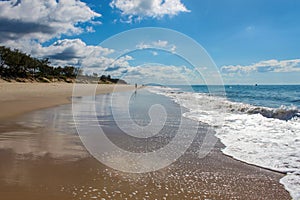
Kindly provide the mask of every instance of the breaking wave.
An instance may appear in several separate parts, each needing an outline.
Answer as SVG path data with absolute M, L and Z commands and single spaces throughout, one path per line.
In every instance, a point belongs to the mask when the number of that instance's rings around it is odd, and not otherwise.
M 224 153 L 242 161 L 259 166 L 286 173 L 286 176 L 280 180 L 280 181 L 290 193 L 293 199 L 300 199 L 300 110 L 295 106 L 281 106 L 277 108 L 272 108 L 260 106 L 255 106 L 244 103 L 230 101 L 223 97 L 215 96 L 204 93 L 182 92 L 178 89 L 159 87 L 151 87 L 149 90 L 156 93 L 170 97 L 176 102 L 190 110 L 183 114 L 185 117 L 205 123 L 215 128 L 217 136 L 226 147 L 222 151 Z

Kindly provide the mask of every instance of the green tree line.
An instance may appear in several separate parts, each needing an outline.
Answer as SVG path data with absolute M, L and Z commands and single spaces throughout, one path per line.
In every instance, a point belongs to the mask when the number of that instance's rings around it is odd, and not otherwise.
M 9 48 L 4 46 L 0 46 L 0 78 L 14 79 L 17 78 L 32 78 L 36 79 L 41 78 L 58 78 L 62 79 L 71 78 L 75 78 L 80 69 L 73 66 L 55 67 L 51 66 L 51 64 L 48 58 L 44 59 L 40 59 L 34 58 L 30 55 L 26 54 L 22 52 L 17 49 L 12 50 Z
M 51 66 L 51 64 L 48 58 L 43 59 L 39 59 L 35 58 L 16 49 L 13 50 L 9 48 L 4 46 L 0 46 L 0 78 L 10 81 L 11 80 L 18 80 L 18 78 L 25 79 L 32 79 L 37 81 L 41 81 L 45 82 L 45 78 L 48 79 L 47 82 L 56 79 L 60 81 L 73 82 L 77 76 L 78 81 L 83 81 L 86 83 L 94 82 L 111 84 L 109 83 L 118 83 L 127 84 L 124 80 L 117 79 L 113 79 L 110 75 L 104 75 L 98 76 L 98 74 L 94 73 L 91 75 L 82 75 L 82 70 L 73 66 L 68 66 L 60 67 L 62 66 L 55 67 Z

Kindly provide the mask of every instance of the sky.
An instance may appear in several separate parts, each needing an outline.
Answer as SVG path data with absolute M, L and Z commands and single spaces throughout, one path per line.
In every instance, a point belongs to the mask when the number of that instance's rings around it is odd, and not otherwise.
M 72 65 L 83 68 L 86 73 L 110 74 L 115 77 L 120 77 L 130 82 L 137 82 L 141 84 L 156 82 L 163 84 L 211 84 L 223 82 L 229 84 L 300 84 L 300 0 L 254 0 L 250 1 L 230 0 L 219 1 L 215 0 L 81 0 L 0 0 L 0 44 L 23 51 L 39 58 L 49 58 L 53 66 Z

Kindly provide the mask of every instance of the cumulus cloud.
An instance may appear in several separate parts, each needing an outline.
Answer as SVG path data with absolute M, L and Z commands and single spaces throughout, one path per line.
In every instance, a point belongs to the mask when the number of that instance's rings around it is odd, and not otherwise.
M 113 76 L 123 78 L 127 81 L 132 83 L 136 82 L 143 83 L 156 82 L 165 84 L 169 83 L 178 84 L 188 83 L 199 79 L 199 75 L 196 74 L 194 70 L 183 65 L 181 66 L 170 65 L 148 64 L 134 66 L 130 61 L 134 60 L 133 56 L 126 55 L 114 60 L 113 56 L 116 52 L 112 49 L 105 48 L 100 46 L 96 46 L 88 45 L 79 39 L 65 39 L 63 40 L 59 40 L 47 47 L 44 47 L 38 43 L 32 44 L 31 54 L 37 57 L 50 58 L 51 63 L 56 66 L 61 66 L 70 65 L 81 66 L 85 73 L 89 74 L 96 73 L 100 75 L 103 74 L 109 74 Z M 167 44 L 163 42 L 159 42 L 156 44 Z
M 34 56 L 43 58 L 45 57 L 50 58 L 51 62 L 55 65 L 76 65 L 92 63 L 87 61 L 88 60 L 94 58 L 92 57 L 98 58 L 109 59 L 105 57 L 114 52 L 114 50 L 105 48 L 98 46 L 86 45 L 82 40 L 78 39 L 65 39 L 63 40 L 59 40 L 49 46 L 45 47 L 39 44 L 35 44 L 29 52 Z
M 110 71 L 113 69 L 125 68 L 130 66 L 128 61 L 132 60 L 133 58 L 127 55 L 115 60 L 111 56 L 115 51 L 112 49 L 106 48 L 99 46 L 88 45 L 80 39 L 65 39 L 59 40 L 48 46 L 43 46 L 39 43 L 30 41 L 20 41 L 20 43 L 12 43 L 11 46 L 16 47 L 27 50 L 25 52 L 30 54 L 35 57 L 40 58 L 49 58 L 52 65 L 55 66 L 62 66 L 71 65 L 81 67 L 85 70 L 85 73 L 91 73 L 95 71 L 99 72 L 101 71 L 103 72 Z
M 91 22 L 96 18 L 102 15 L 93 11 L 84 3 L 78 0 L 47 0 L 43 1 L 37 0 L 6 0 L 4 1 L 0 1 L 0 42 L 4 44 L 7 40 L 26 39 L 31 40 L 36 40 L 43 42 L 53 38 L 58 37 L 63 34 L 78 34 L 84 31 L 78 24 L 80 23 Z M 89 31 L 93 30 L 89 28 Z
M 190 84 L 195 83 L 199 84 L 203 82 L 199 74 L 195 73 L 195 71 L 183 65 L 178 66 L 174 65 L 168 65 L 154 64 L 149 63 L 137 66 L 128 66 L 114 70 L 109 72 L 112 76 L 121 78 L 125 80 L 130 83 L 138 83 L 145 84 L 149 83 L 168 84 Z
M 281 60 L 281 61 L 273 59 L 274 60 L 259 61 L 261 62 L 254 63 L 250 65 L 232 65 L 222 66 L 221 69 L 222 72 L 231 74 L 232 73 L 242 73 L 261 72 L 300 72 L 300 59 L 285 60 Z
M 145 43 L 143 42 L 136 45 L 136 48 L 141 49 L 146 49 L 151 48 L 163 50 L 169 51 L 173 53 L 175 53 L 176 49 L 176 45 L 172 44 L 168 44 L 170 43 L 167 41 L 161 40 L 157 40 L 159 41 L 155 41 L 150 43 Z
M 126 22 L 132 22 L 133 18 L 140 20 L 146 17 L 156 18 L 158 19 L 163 17 L 164 16 L 172 16 L 170 17 L 177 15 L 182 12 L 190 12 L 180 0 L 113 0 L 110 4 L 111 8 L 116 8 L 120 10 L 123 16 L 127 17 L 127 21 L 123 21 Z
M 10 47 L 15 48 L 22 49 L 22 51 L 28 53 L 34 57 L 41 58 L 49 58 L 52 65 L 55 66 L 62 66 L 71 65 L 81 67 L 83 68 L 84 72 L 89 74 L 95 72 L 99 73 L 99 74 L 112 71 L 119 70 L 130 67 L 129 61 L 134 59 L 132 57 L 127 55 L 123 56 L 116 60 L 112 58 L 112 54 L 116 51 L 113 49 L 105 48 L 100 46 L 88 45 L 80 39 L 65 39 L 59 40 L 48 46 L 44 46 L 37 42 L 33 41 L 26 40 L 12 41 L 9 44 Z
M 131 67 L 129 61 L 134 59 L 132 57 L 127 55 L 119 58 L 117 59 L 116 60 L 111 58 L 99 55 L 100 56 L 94 57 L 96 56 L 90 57 L 86 57 L 88 58 L 84 59 L 82 65 L 85 68 L 83 68 L 86 73 L 95 72 L 97 72 L 99 74 L 108 73 L 113 75 L 114 74 L 121 74 L 118 72 L 121 72 Z

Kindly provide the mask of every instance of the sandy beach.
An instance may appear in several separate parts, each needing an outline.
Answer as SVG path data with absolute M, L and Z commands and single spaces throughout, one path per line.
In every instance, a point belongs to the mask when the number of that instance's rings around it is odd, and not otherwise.
M 248 3 L 239 1 L 135 0 L 109 0 L 105 1 L 87 0 L 0 0 L 0 200 L 300 200 L 300 37 L 300 1 L 252 1 Z
M 38 110 L 17 116 L 21 112 L 15 112 L 14 117 L 7 115 L 11 119 L 0 122 L 0 154 L 1 158 L 0 169 L 0 198 L 15 200 L 24 199 L 56 199 L 60 200 L 73 199 L 219 199 L 290 199 L 289 194 L 278 181 L 285 175 L 246 164 L 224 155 L 221 150 L 224 146 L 219 141 L 208 155 L 203 158 L 199 158 L 196 152 L 203 141 L 206 126 L 202 124 L 194 141 L 184 155 L 171 165 L 160 170 L 147 173 L 135 174 L 117 171 L 99 162 L 89 154 L 81 142 L 75 128 L 71 112 L 71 106 L 68 102 L 68 98 L 71 93 L 72 85 L 65 84 L 61 86 L 56 84 L 47 85 L 39 84 L 30 85 L 20 84 L 12 85 L 8 84 L 1 88 L 7 94 L 5 103 L 13 108 L 17 105 L 21 107 L 25 105 L 21 100 L 12 101 L 14 97 L 24 97 L 32 109 Z M 143 114 L 139 115 L 142 111 L 141 106 L 157 103 L 164 105 L 167 111 L 171 113 L 170 126 L 160 134 L 146 141 L 129 138 L 120 131 L 112 118 L 108 115 L 101 117 L 101 111 L 99 114 L 109 138 L 120 147 L 135 152 L 153 150 L 160 148 L 172 140 L 177 125 L 172 122 L 181 115 L 177 104 L 164 97 L 152 94 L 137 92 L 135 97 L 137 108 L 132 111 L 139 121 L 145 121 Z M 102 103 L 99 111 L 108 109 L 109 99 L 109 94 L 99 96 L 97 101 Z M 97 92 L 106 93 L 113 90 L 113 86 L 107 84 Z M 132 86 L 117 86 L 118 91 L 132 90 Z M 125 158 L 119 160 L 116 155 L 117 162 L 124 166 L 128 164 Z M 48 103 L 35 105 L 41 99 L 46 101 L 49 97 Z M 53 106 L 59 103 L 66 104 L 45 109 L 38 108 Z M 16 95 L 11 88 L 21 92 Z M 49 100 L 58 100 L 55 104 Z M 49 86 L 47 91 L 42 89 Z M 41 94 L 46 95 L 39 98 Z M 54 89 L 58 87 L 62 90 Z
M 74 85 L 67 83 L 0 83 L 0 120 L 4 120 L 13 117 L 35 110 L 54 106 L 63 104 L 70 103 L 70 98 L 72 95 Z M 116 85 L 102 84 L 97 86 L 96 94 L 101 94 L 110 92 L 115 91 L 124 91 L 134 89 L 134 86 L 128 85 Z M 87 89 L 96 87 L 94 86 L 96 85 L 88 84 L 81 85 Z

